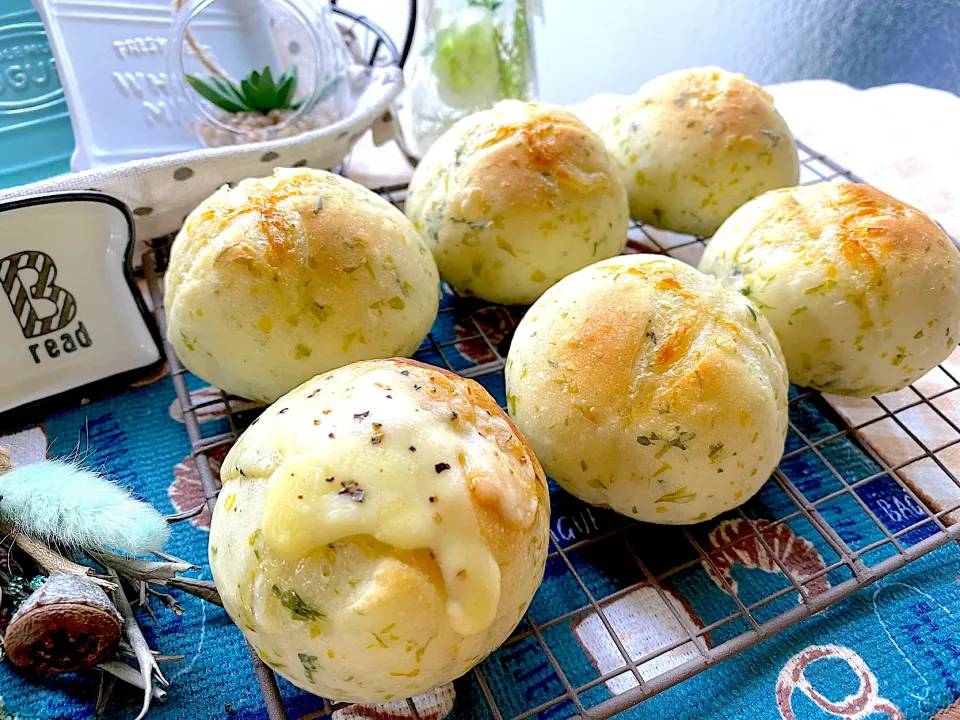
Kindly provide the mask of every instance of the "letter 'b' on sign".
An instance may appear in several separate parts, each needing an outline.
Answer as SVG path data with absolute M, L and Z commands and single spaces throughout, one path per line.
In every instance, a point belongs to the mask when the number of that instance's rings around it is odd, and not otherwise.
M 70 323 L 76 315 L 77 305 L 72 294 L 55 283 L 57 268 L 52 258 L 44 252 L 26 250 L 0 259 L 0 282 L 25 338 L 30 339 L 60 330 Z

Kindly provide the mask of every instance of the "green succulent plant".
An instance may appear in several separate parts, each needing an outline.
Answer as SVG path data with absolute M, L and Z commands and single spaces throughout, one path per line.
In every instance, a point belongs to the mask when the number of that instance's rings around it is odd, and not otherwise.
M 297 67 L 293 65 L 275 79 L 269 66 L 265 67 L 262 72 L 254 71 L 237 83 L 227 78 L 212 76 L 206 80 L 187 74 L 187 82 L 200 95 L 211 103 L 229 113 L 254 113 L 267 114 L 274 110 L 297 110 L 303 101 L 293 102 L 297 87 Z

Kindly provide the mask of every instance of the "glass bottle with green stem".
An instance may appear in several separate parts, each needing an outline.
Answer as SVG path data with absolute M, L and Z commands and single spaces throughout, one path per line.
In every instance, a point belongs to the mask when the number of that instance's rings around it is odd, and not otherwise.
M 422 4 L 421 21 L 424 30 L 422 43 L 412 75 L 410 97 L 414 152 L 421 156 L 432 143 L 457 121 L 474 112 L 485 109 L 504 99 L 533 100 L 537 94 L 533 33 L 533 18 L 540 15 L 540 0 L 429 0 Z

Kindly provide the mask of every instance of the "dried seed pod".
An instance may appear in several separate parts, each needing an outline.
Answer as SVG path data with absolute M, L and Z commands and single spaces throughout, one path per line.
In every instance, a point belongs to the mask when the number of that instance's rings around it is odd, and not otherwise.
M 60 573 L 52 574 L 41 587 L 28 597 L 11 621 L 4 636 L 4 645 L 8 657 L 16 666 L 37 672 L 50 673 L 70 672 L 91 667 L 109 657 L 116 647 L 121 635 L 122 619 L 105 592 L 89 579 Z

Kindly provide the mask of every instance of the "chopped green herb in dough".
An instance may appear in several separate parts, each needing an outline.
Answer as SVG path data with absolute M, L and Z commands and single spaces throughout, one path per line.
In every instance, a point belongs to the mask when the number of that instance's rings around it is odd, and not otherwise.
M 691 502 L 696 498 L 697 492 L 687 493 L 687 486 L 683 486 L 671 493 L 666 494 L 657 499 L 656 502 L 662 502 L 679 503 L 683 504 Z
M 325 618 L 324 613 L 312 607 L 305 602 L 295 590 L 284 590 L 274 584 L 271 589 L 274 596 L 277 597 L 282 606 L 289 609 L 294 620 L 307 622 Z
M 490 227 L 493 225 L 493 221 L 472 221 L 461 217 L 453 216 L 449 216 L 452 222 L 465 224 L 473 230 L 482 230 Z
M 318 656 L 301 653 L 298 653 L 298 657 L 304 670 L 304 673 L 307 679 L 311 684 L 315 684 L 314 674 L 317 669 L 316 661 Z
M 708 454 L 708 459 L 713 463 L 717 462 L 722 456 L 721 454 L 725 445 L 721 442 L 719 442 L 710 446 Z
M 505 239 L 501 236 L 497 236 L 496 241 L 496 245 L 499 249 L 503 250 L 508 253 L 513 257 L 517 257 L 517 253 L 511 244 Z

